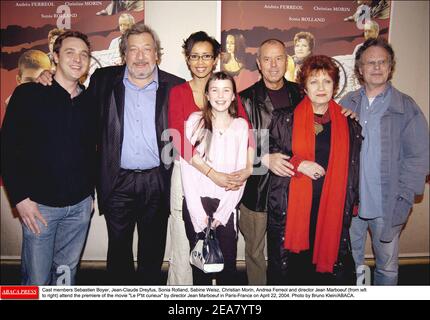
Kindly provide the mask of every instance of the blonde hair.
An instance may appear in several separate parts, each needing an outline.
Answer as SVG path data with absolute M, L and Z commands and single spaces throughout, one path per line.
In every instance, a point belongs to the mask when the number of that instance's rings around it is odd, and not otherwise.
M 37 69 L 50 70 L 51 66 L 51 62 L 47 54 L 39 50 L 28 50 L 23 53 L 20 57 L 18 61 L 18 75 L 21 77 L 25 69 Z

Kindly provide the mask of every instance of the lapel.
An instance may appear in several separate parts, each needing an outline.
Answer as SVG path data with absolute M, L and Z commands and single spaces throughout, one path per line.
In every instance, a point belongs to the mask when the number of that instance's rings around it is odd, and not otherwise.
M 125 70 L 125 66 L 124 69 L 115 77 L 114 82 L 114 86 L 113 91 L 116 108 L 119 121 L 121 129 L 121 139 L 122 137 L 123 130 L 124 124 L 124 116 L 125 94 L 125 87 L 123 83 L 123 79 Z
M 352 111 L 356 113 L 357 113 L 358 116 L 360 116 L 361 102 L 362 95 L 361 97 L 361 92 L 363 89 L 362 87 L 361 89 L 354 91 L 351 95 L 351 100 L 353 103 L 353 108 L 351 108 Z
M 256 94 L 258 101 L 258 106 L 265 111 L 270 114 L 273 112 L 274 108 L 269 96 L 268 92 L 263 79 L 261 79 L 258 86 L 257 87 Z
M 388 109 L 389 110 L 392 112 L 397 113 L 403 114 L 405 111 L 402 95 L 399 91 L 392 86 L 390 82 L 389 83 L 390 88 L 387 90 L 391 90 L 391 98 Z
M 161 135 L 163 130 L 167 128 L 167 119 L 165 109 L 167 105 L 166 101 L 167 97 L 167 84 L 164 80 L 164 78 L 161 70 L 158 69 L 158 73 L 159 85 L 156 94 L 156 101 L 155 120 L 157 139 L 157 141 L 161 141 Z

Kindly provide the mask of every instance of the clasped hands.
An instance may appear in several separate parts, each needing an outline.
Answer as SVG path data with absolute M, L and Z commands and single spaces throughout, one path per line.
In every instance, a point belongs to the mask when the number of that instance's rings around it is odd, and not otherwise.
M 227 191 L 231 190 L 232 191 L 236 191 L 245 183 L 248 178 L 252 173 L 252 167 L 250 167 L 233 172 L 228 174 L 212 170 L 211 171 L 208 176 L 211 179 L 219 186 L 223 188 Z

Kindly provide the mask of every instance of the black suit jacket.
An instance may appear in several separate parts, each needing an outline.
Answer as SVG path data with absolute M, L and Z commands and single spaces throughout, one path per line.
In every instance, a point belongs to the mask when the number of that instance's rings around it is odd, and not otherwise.
M 97 193 L 100 212 L 103 213 L 104 206 L 115 185 L 120 168 L 120 163 L 124 129 L 124 119 L 125 87 L 123 83 L 123 79 L 126 66 L 114 66 L 97 69 L 91 78 L 88 94 L 90 94 L 96 107 L 98 122 L 97 152 L 98 158 L 98 164 Z M 161 153 L 163 149 L 171 141 L 162 141 L 161 136 L 164 130 L 168 129 L 168 121 L 167 117 L 169 92 L 172 87 L 184 82 L 185 80 L 160 70 L 158 70 L 159 85 L 156 96 L 156 109 L 155 113 L 156 129 L 156 133 L 159 150 L 160 160 L 160 172 L 165 182 L 166 197 L 168 200 L 168 195 L 170 188 L 171 165 L 163 163 L 161 159 Z

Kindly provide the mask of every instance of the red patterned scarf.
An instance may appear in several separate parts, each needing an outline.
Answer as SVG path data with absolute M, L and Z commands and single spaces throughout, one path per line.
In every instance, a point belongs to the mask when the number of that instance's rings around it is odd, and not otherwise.
M 347 185 L 349 158 L 349 133 L 347 119 L 341 113 L 341 108 L 335 101 L 330 100 L 328 110 L 331 121 L 331 135 L 329 160 L 319 206 L 313 256 L 313 262 L 316 266 L 316 272 L 333 272 L 333 267 L 337 259 L 342 228 L 343 214 Z M 289 188 L 289 195 L 284 247 L 294 253 L 309 249 L 309 237 L 310 215 L 312 203 L 312 180 L 303 174 L 301 177 L 292 177 Z M 313 107 L 307 95 L 295 110 L 294 115 L 292 146 L 293 154 L 310 161 L 315 161 L 315 136 Z

